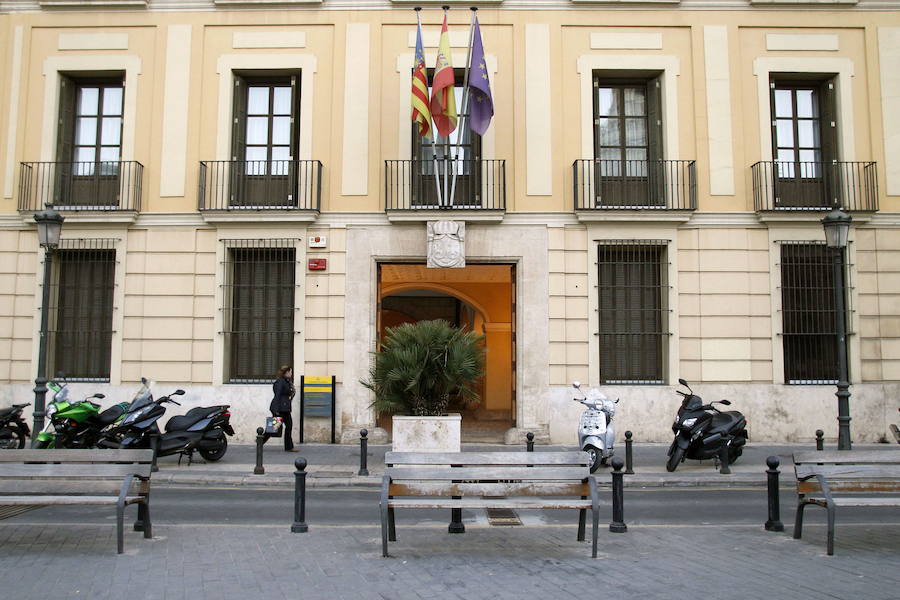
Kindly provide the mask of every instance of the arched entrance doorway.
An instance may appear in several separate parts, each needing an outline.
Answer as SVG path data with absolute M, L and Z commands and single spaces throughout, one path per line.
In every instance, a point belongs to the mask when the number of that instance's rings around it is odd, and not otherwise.
M 451 407 L 452 411 L 462 413 L 462 438 L 465 443 L 482 442 L 503 443 L 505 431 L 515 426 L 514 277 L 514 265 L 470 265 L 461 269 L 429 269 L 423 264 L 380 263 L 379 268 L 379 284 L 378 331 L 380 337 L 387 328 L 406 322 L 443 318 L 457 326 L 485 335 L 486 365 L 481 392 L 482 401 L 474 408 Z M 390 418 L 378 418 L 378 426 L 391 430 Z

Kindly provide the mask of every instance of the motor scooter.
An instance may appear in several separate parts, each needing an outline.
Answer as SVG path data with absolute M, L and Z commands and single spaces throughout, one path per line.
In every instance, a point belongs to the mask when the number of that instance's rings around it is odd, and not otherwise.
M 749 438 L 746 428 L 747 421 L 739 411 L 719 411 L 713 404 L 731 405 L 731 401 L 723 400 L 704 404 L 701 398 L 693 393 L 686 380 L 679 378 L 679 383 L 688 388 L 688 392 L 676 391 L 683 399 L 672 427 L 675 437 L 668 451 L 667 470 L 672 473 L 685 458 L 698 460 L 711 459 L 718 459 L 723 448 L 727 448 L 727 459 L 729 464 L 733 464 L 742 453 L 743 447 Z
M 0 409 L 0 449 L 23 449 L 26 444 L 26 438 L 31 435 L 30 429 L 28 425 L 22 417 L 22 413 L 25 407 L 29 406 L 29 403 L 13 404 L 10 408 Z
M 571 385 L 582 394 L 583 398 L 573 398 L 586 407 L 581 416 L 578 431 L 579 447 L 590 456 L 591 461 L 590 472 L 596 472 L 601 465 L 605 465 L 614 453 L 613 447 L 615 436 L 612 420 L 615 414 L 615 406 L 620 400 L 611 401 L 598 388 L 590 388 L 586 395 L 581 389 L 581 383 L 576 381 Z

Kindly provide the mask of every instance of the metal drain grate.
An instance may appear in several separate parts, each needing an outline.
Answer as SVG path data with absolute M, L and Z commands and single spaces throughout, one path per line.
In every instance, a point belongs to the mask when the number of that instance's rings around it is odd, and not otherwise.
M 522 523 L 515 511 L 511 509 L 487 508 L 486 511 L 489 523 L 492 526 L 521 526 Z

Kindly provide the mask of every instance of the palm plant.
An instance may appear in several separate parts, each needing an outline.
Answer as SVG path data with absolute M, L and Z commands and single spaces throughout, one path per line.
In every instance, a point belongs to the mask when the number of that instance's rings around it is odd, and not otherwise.
M 476 404 L 480 398 L 474 386 L 484 372 L 484 359 L 483 336 L 454 327 L 444 319 L 404 324 L 388 329 L 379 351 L 374 353 L 368 381 L 360 382 L 375 393 L 375 398 L 371 406 L 380 414 L 407 414 L 415 416 L 445 415 L 451 395 L 456 395 L 467 407 Z

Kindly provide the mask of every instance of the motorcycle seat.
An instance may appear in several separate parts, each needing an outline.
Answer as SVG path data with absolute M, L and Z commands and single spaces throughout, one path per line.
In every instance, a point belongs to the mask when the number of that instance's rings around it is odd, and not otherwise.
M 125 412 L 125 408 L 118 404 L 117 404 L 101 412 L 96 418 L 100 425 L 108 425 L 114 422 Z
M 196 407 L 189 410 L 185 415 L 172 417 L 165 425 L 165 431 L 168 432 L 172 431 L 185 430 L 199 421 L 216 412 L 221 408 L 218 407 Z
M 745 419 L 739 411 L 725 411 L 723 412 L 714 414 L 710 428 L 707 433 L 726 433 L 730 431 Z
M 17 412 L 19 407 L 15 406 L 7 408 L 3 409 L 0 409 L 0 418 L 4 418 L 9 416 Z

